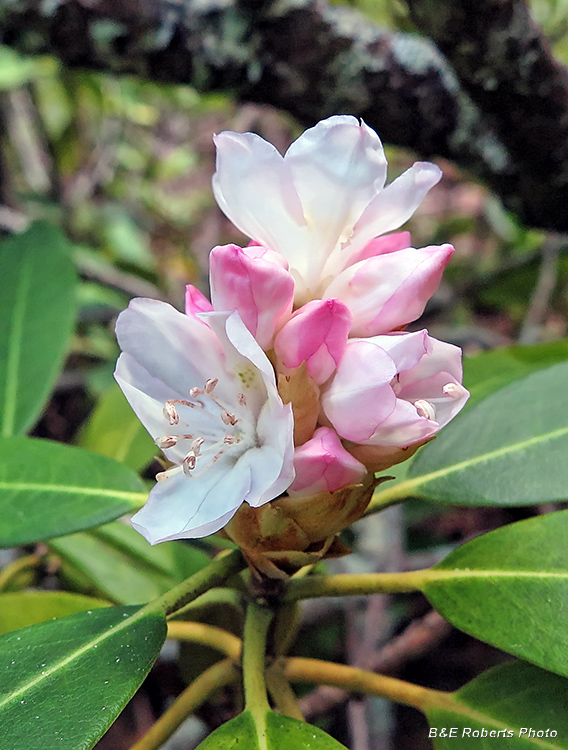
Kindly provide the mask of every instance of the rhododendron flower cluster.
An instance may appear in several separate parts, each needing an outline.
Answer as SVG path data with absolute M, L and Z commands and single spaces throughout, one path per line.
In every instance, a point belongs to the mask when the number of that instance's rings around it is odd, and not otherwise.
M 218 156 L 213 188 L 222 211 L 252 240 L 246 248 L 230 245 L 213 248 L 210 258 L 210 301 L 192 285 L 187 287 L 184 315 L 160 301 L 136 300 L 118 317 L 117 334 L 122 351 L 115 375 L 128 400 L 172 466 L 161 473 L 146 505 L 132 521 L 150 542 L 210 534 L 224 527 L 244 503 L 256 508 L 287 492 L 290 502 L 356 485 L 370 472 L 382 470 L 409 456 L 461 410 L 469 395 L 461 383 L 461 350 L 428 336 L 427 331 L 402 332 L 405 326 L 420 316 L 454 250 L 451 245 L 413 248 L 408 232 L 392 233 L 410 217 L 428 190 L 441 178 L 437 166 L 419 162 L 385 188 L 386 161 L 381 141 L 371 129 L 351 116 L 334 116 L 320 123 L 297 139 L 283 156 L 255 134 L 222 133 L 215 138 Z

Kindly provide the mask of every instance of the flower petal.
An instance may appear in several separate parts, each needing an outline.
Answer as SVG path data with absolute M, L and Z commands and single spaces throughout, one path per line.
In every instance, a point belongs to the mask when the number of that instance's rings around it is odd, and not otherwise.
M 279 332 L 274 343 L 275 352 L 281 364 L 287 369 L 295 369 L 305 361 L 308 373 L 316 383 L 322 384 L 332 375 L 344 352 L 352 322 L 352 317 L 348 309 L 341 301 L 334 299 L 312 301 L 301 307 Z
M 310 256 L 310 265 L 315 265 L 321 271 L 327 256 L 339 242 L 348 239 L 355 223 L 365 208 L 384 185 L 387 165 L 383 147 L 379 138 L 375 132 L 352 116 L 335 116 L 319 122 L 316 126 L 305 131 L 289 148 L 284 158 L 292 173 L 295 188 L 303 208 L 303 214 L 311 229 Z M 308 285 L 315 280 L 308 278 Z
M 408 248 L 364 260 L 346 269 L 325 289 L 324 298 L 335 297 L 341 299 L 349 308 L 354 317 L 351 336 L 371 336 L 390 332 L 418 318 L 422 313 L 428 300 L 439 285 L 444 269 L 455 249 L 450 244 L 433 246 L 420 249 Z
M 294 187 L 290 168 L 276 149 L 270 144 L 255 134 L 249 133 L 242 134 L 226 131 L 214 137 L 217 152 L 216 171 L 213 177 L 213 191 L 220 207 L 227 216 L 241 231 L 260 244 L 280 253 L 290 261 L 302 261 L 302 252 L 300 248 L 306 235 L 306 225 L 300 201 Z
M 209 471 L 197 478 L 189 478 L 180 472 L 156 484 L 151 491 L 147 502 L 144 507 L 133 516 L 131 523 L 151 544 L 177 539 L 202 537 L 216 532 L 225 526 L 240 506 L 250 490 L 250 475 L 248 470 L 240 471 L 236 467 L 231 470 L 214 472 Z
M 315 432 L 313 438 L 295 450 L 294 463 L 296 477 L 293 483 L 288 489 L 288 495 L 307 496 L 322 492 L 333 492 L 360 481 L 366 473 L 366 468 L 345 450 L 336 433 L 328 427 L 320 427 Z
M 197 313 L 204 312 L 208 312 L 213 310 L 213 306 L 211 303 L 199 289 L 191 285 L 186 285 L 185 302 L 185 314 L 191 317 L 196 317 Z
M 280 265 L 265 259 L 255 252 L 256 257 L 251 258 L 244 250 L 235 245 L 216 246 L 211 252 L 210 260 L 211 297 L 216 310 L 237 310 L 243 322 L 255 338 L 262 349 L 270 349 L 277 327 L 281 321 L 291 313 L 294 290 L 294 281 L 291 275 Z
M 427 193 L 441 178 L 442 172 L 436 165 L 426 162 L 416 162 L 415 164 L 381 191 L 369 204 L 355 225 L 351 241 L 352 253 L 356 253 L 375 237 L 394 230 L 406 222 L 418 207 Z
M 224 355 L 215 333 L 197 319 L 184 315 L 166 303 L 151 299 L 138 298 L 131 301 L 128 308 L 118 316 L 116 327 L 117 339 L 122 350 L 130 355 L 153 377 L 168 385 L 175 393 L 187 398 L 192 387 L 202 387 L 207 379 L 217 377 L 224 371 Z
M 369 439 L 380 425 L 396 407 L 396 398 L 390 383 L 397 373 L 395 364 L 387 352 L 371 339 L 356 339 L 348 342 L 344 355 L 330 384 L 322 394 L 321 401 L 324 413 L 341 437 L 358 443 Z

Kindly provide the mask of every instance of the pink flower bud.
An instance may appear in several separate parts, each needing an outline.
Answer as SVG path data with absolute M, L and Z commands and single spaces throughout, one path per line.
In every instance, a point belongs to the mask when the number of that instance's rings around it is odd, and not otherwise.
M 211 312 L 213 309 L 211 302 L 203 295 L 199 289 L 191 285 L 186 285 L 185 302 L 185 311 L 186 315 L 195 318 L 197 313 L 206 312 Z
M 342 488 L 359 482 L 366 474 L 366 467 L 350 455 L 342 445 L 336 433 L 328 427 L 320 427 L 314 433 L 313 437 L 302 446 L 296 448 L 294 455 L 295 480 L 288 489 L 288 493 L 292 496 L 305 496 L 312 495 L 322 492 L 334 492 Z
M 300 308 L 283 327 L 276 337 L 274 344 L 275 351 L 281 365 L 288 369 L 295 369 L 305 361 L 308 374 L 318 384 L 324 383 L 333 373 L 344 352 L 352 322 L 352 317 L 348 309 L 339 299 L 329 299 L 309 302 Z
M 275 262 L 273 257 L 279 258 L 278 254 L 256 246 L 244 250 L 236 245 L 215 246 L 210 255 L 210 268 L 211 296 L 214 309 L 220 311 L 237 310 L 244 323 L 264 350 L 271 347 L 276 329 L 291 313 L 294 285 L 293 278 L 283 266 L 281 262 Z
M 336 277 L 326 289 L 325 297 L 339 298 L 347 305 L 353 315 L 352 336 L 371 336 L 390 332 L 416 319 L 421 315 L 428 300 L 439 285 L 443 272 L 454 250 L 450 244 L 417 249 L 409 248 L 383 254 L 363 260 L 348 268 Z

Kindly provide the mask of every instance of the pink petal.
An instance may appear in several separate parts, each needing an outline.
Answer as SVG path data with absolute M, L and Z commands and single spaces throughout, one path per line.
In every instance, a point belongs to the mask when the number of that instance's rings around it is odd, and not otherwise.
M 362 442 L 371 438 L 380 424 L 392 413 L 396 406 L 396 397 L 390 384 L 397 373 L 396 365 L 386 351 L 371 339 L 356 339 L 348 342 L 344 355 L 331 382 L 322 394 L 321 401 L 324 413 L 340 436 L 354 442 Z
M 210 276 L 212 301 L 216 310 L 237 310 L 244 323 L 264 350 L 271 347 L 275 332 L 279 325 L 291 312 L 294 289 L 294 281 L 291 275 L 280 265 L 264 258 L 256 249 L 250 254 L 235 245 L 228 245 L 215 247 L 210 254 Z
M 413 166 L 392 182 L 371 201 L 355 225 L 351 244 L 354 252 L 363 247 L 375 237 L 397 229 L 409 219 L 418 207 L 427 193 L 441 178 L 442 172 L 436 165 L 426 162 L 416 162 Z
M 337 276 L 325 290 L 324 297 L 335 297 L 341 299 L 349 308 L 353 315 L 352 336 L 368 336 L 387 333 L 403 326 L 416 319 L 421 315 L 428 300 L 439 285 L 443 272 L 454 250 L 450 244 L 417 249 L 408 248 L 364 260 L 348 268 Z
M 309 375 L 318 384 L 324 383 L 332 375 L 344 352 L 352 322 L 352 317 L 346 306 L 337 299 L 312 301 L 301 307 L 283 327 L 276 337 L 274 344 L 276 354 L 280 362 L 285 368 L 294 369 L 305 361 Z
M 366 473 L 365 466 L 350 455 L 342 445 L 337 435 L 331 428 L 321 427 L 314 432 L 314 436 L 307 442 L 295 450 L 294 457 L 294 466 L 296 473 L 296 478 L 288 489 L 288 493 L 293 496 L 298 495 L 308 496 L 321 492 L 333 492 L 360 481 Z
M 186 285 L 185 302 L 185 311 L 186 315 L 195 318 L 198 312 L 209 312 L 213 310 L 213 307 L 211 303 L 203 294 L 199 289 L 191 285 Z
M 349 257 L 349 265 L 353 265 L 356 263 L 366 259 L 408 248 L 412 245 L 410 232 L 406 231 L 402 231 L 382 236 L 376 237 L 369 242 L 356 253 Z M 349 244 L 345 249 L 345 253 L 349 253 Z

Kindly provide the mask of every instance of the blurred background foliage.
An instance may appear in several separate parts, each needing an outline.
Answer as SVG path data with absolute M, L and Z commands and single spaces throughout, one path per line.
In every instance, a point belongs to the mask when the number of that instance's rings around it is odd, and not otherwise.
M 40 217 L 59 224 L 72 241 L 79 275 L 79 324 L 65 371 L 34 435 L 76 442 L 143 470 L 152 460 L 155 449 L 113 384 L 112 375 L 118 350 L 113 333 L 114 319 L 134 295 L 165 299 L 181 309 L 185 284 L 193 283 L 207 293 L 207 262 L 210 249 L 217 244 L 245 241 L 215 205 L 210 186 L 215 157 L 212 135 L 222 130 L 255 131 L 284 151 L 301 130 L 288 116 L 264 106 L 235 104 L 228 95 L 203 95 L 186 86 L 168 86 L 131 78 L 66 70 L 53 58 L 26 59 L 7 47 L 0 47 L 0 232 L 10 235 Z M 442 284 L 417 327 L 427 325 L 433 335 L 461 345 L 467 355 L 515 343 L 546 343 L 566 336 L 568 309 L 568 245 L 565 238 L 522 226 L 485 188 L 447 162 L 439 162 L 445 175 L 408 224 L 416 247 L 451 241 L 457 249 Z M 357 553 L 338 564 L 340 570 L 393 570 L 431 565 L 461 540 L 527 514 L 526 509 L 436 509 L 419 502 L 386 513 L 368 519 L 348 533 Z M 298 654 L 309 643 L 309 655 L 348 661 L 361 645 L 371 651 L 428 611 L 426 601 L 419 595 L 387 603 L 384 597 L 373 597 L 366 609 L 356 600 L 326 606 L 310 603 L 304 615 Z M 451 690 L 502 658 L 494 650 L 457 632 L 445 644 L 445 656 L 418 658 L 400 677 Z M 404 708 L 389 708 L 376 698 L 368 700 L 365 717 L 378 747 L 415 748 L 427 747 L 421 720 Z M 568 64 L 568 0 L 533 0 L 533 10 L 560 59 Z M 374 21 L 394 29 L 414 30 L 403 5 L 397 0 L 358 0 L 351 4 Z M 361 723 L 356 700 L 338 714 L 337 701 L 321 725 L 347 743 L 346 715 L 352 729 Z M 81 562 L 70 536 L 59 551 L 71 589 L 92 594 L 90 587 L 81 585 Z M 180 677 L 165 656 L 153 674 L 162 679 L 161 701 L 179 691 Z M 387 146 L 390 181 L 421 156 Z M 224 717 L 225 705 L 203 710 L 200 717 L 213 727 Z M 122 747 L 122 731 L 129 738 L 129 728 L 119 725 L 105 747 Z M 120 545 L 110 531 L 91 542 L 120 550 Z M 405 720 L 393 731 L 393 711 Z M 133 711 L 124 721 L 143 721 Z

